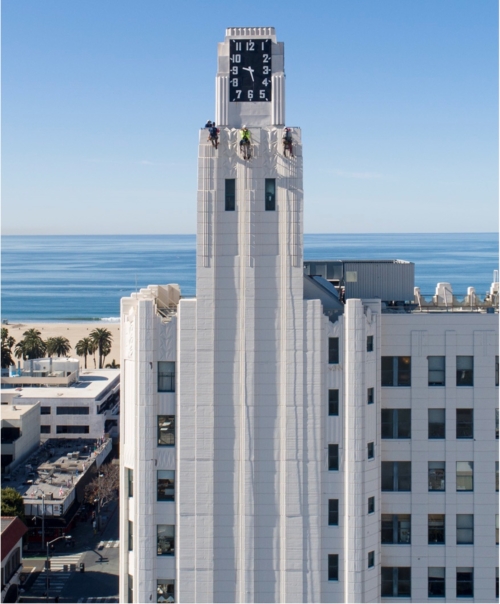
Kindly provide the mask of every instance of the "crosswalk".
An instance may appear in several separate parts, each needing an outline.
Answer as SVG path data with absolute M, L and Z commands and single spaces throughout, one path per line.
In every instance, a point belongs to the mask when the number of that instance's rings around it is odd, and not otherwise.
M 97 547 L 97 549 L 110 548 L 118 548 L 120 544 L 120 540 L 111 540 L 107 541 L 100 541 Z
M 51 557 L 51 569 L 48 574 L 49 582 L 49 595 L 54 596 L 62 590 L 73 572 L 78 570 L 78 564 L 82 554 L 73 554 L 75 555 L 57 556 Z M 47 590 L 47 571 L 44 571 L 39 574 L 30 591 L 45 594 Z
M 99 597 L 79 598 L 78 603 L 117 603 L 119 602 L 119 597 L 117 596 L 111 596 L 107 597 Z

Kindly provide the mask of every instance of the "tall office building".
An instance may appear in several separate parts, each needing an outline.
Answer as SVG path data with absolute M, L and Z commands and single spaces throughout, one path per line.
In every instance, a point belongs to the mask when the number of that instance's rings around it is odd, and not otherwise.
M 484 302 L 470 289 L 467 299 L 459 304 L 446 284 L 439 284 L 434 300 L 426 302 L 414 287 L 414 264 L 402 261 L 303 261 L 302 146 L 300 128 L 291 128 L 294 149 L 285 150 L 282 140 L 285 124 L 284 48 L 271 28 L 230 28 L 219 47 L 216 83 L 216 122 L 220 130 L 217 150 L 202 128 L 199 141 L 196 298 L 183 298 L 177 285 L 151 286 L 122 300 L 121 505 L 120 601 L 128 602 L 363 602 L 469 598 L 477 602 L 493 602 L 498 584 L 497 563 L 498 417 L 495 413 L 498 384 L 497 328 L 498 283 Z M 246 125 L 251 133 L 250 148 L 240 147 L 240 129 Z

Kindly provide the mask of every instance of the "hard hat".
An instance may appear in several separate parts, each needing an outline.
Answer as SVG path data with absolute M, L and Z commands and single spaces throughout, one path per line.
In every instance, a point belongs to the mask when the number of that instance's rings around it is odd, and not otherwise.
M 248 127 L 245 125 L 243 125 L 242 128 L 245 129 Z

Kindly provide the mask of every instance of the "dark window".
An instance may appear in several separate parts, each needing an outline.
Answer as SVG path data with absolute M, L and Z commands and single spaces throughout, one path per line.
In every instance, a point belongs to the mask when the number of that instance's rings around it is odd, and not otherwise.
M 434 461 L 432 462 L 428 462 L 428 491 L 445 491 L 445 461 Z
M 497 493 L 499 490 L 499 462 L 495 462 L 495 489 Z
M 334 337 L 329 339 L 329 364 L 339 364 L 339 337 Z
M 339 568 L 338 567 L 338 554 L 328 554 L 328 581 L 338 581 Z
M 129 573 L 128 578 L 128 603 L 133 603 L 133 575 L 132 577 Z
M 469 567 L 457 567 L 456 572 L 456 593 L 457 597 L 474 597 L 474 591 L 473 568 Z
M 339 416 L 339 389 L 329 389 L 328 394 L 329 416 Z
M 382 523 L 381 540 L 382 544 L 411 544 L 411 515 L 407 514 L 382 514 L 381 523 Z
M 175 471 L 167 470 L 157 470 L 157 501 L 175 501 Z
M 367 391 L 367 404 L 373 404 L 374 402 L 374 388 L 368 388 Z
M 89 434 L 89 425 L 86 426 L 56 426 L 56 434 Z
M 473 462 L 464 461 L 466 462 L 456 462 L 456 491 L 473 491 L 473 474 L 474 466 Z
M 62 406 L 56 408 L 56 415 L 89 415 L 89 406 Z
M 411 409 L 382 409 L 382 439 L 407 439 L 411 438 Z
M 157 602 L 175 602 L 175 583 L 174 579 L 157 579 Z
M 456 519 L 456 544 L 474 544 L 474 514 L 457 514 Z
M 159 361 L 158 364 L 158 392 L 175 392 L 175 362 L 171 362 Z
M 499 514 L 496 514 L 495 517 L 495 541 L 496 545 L 499 545 Z
M 445 386 L 445 356 L 428 356 L 428 386 Z
M 339 459 L 338 444 L 328 444 L 328 470 L 339 470 Z
M 499 586 L 499 567 L 496 567 L 496 573 L 495 586 L 496 598 L 499 598 L 499 590 L 500 592 Z
M 373 496 L 368 498 L 368 514 L 374 513 L 375 511 L 375 497 Z
M 473 386 L 473 356 L 456 356 L 456 376 L 457 374 L 456 383 L 457 386 Z
M 374 444 L 375 443 L 371 442 L 367 444 L 367 455 L 368 459 L 374 459 L 375 455 L 374 454 Z
M 46 434 L 51 432 L 51 426 L 49 425 L 41 425 L 40 428 L 40 433 Z
M 275 179 L 265 179 L 265 211 L 276 211 L 276 183 Z
M 368 353 L 369 352 L 373 351 L 373 337 L 374 336 L 370 335 L 368 336 L 367 337 L 367 345 L 366 349 Z
M 411 387 L 411 357 L 404 356 L 406 357 L 382 357 L 382 386 L 393 387 Z
M 428 514 L 428 544 L 445 544 L 445 514 Z
M 338 514 L 338 499 L 328 499 L 328 524 L 331 526 L 337 526 L 339 517 Z
M 411 597 L 411 567 L 382 567 L 381 572 L 381 597 Z
M 235 211 L 235 179 L 225 179 L 225 211 Z
M 129 520 L 128 523 L 128 551 L 133 551 L 133 522 Z
M 175 525 L 157 525 L 157 555 L 166 555 L 173 556 L 175 553 Z
M 445 597 L 445 567 L 428 567 L 428 597 Z
M 372 551 L 368 553 L 368 568 L 370 568 L 374 567 L 375 563 L 375 553 L 376 552 Z
M 127 468 L 128 488 L 128 497 L 133 497 L 133 469 Z
M 456 409 L 456 439 L 473 439 L 473 409 Z
M 495 386 L 499 386 L 499 357 L 497 354 L 495 357 Z
M 158 418 L 158 446 L 171 446 L 175 445 L 175 416 L 159 415 Z
M 49 406 L 42 406 L 41 405 L 40 410 L 41 415 L 47 415 L 51 414 L 51 407 Z
M 382 462 L 382 491 L 411 491 L 411 462 Z
M 499 439 L 499 408 L 495 409 L 495 435 L 496 439 Z
M 428 409 L 428 439 L 445 439 L 445 409 Z

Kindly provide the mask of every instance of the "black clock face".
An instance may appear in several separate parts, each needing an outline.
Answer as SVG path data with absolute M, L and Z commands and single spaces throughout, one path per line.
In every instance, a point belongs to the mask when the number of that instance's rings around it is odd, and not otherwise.
M 230 50 L 229 97 L 231 102 L 261 102 L 272 101 L 272 41 L 260 39 L 240 39 L 238 40 L 230 40 Z

